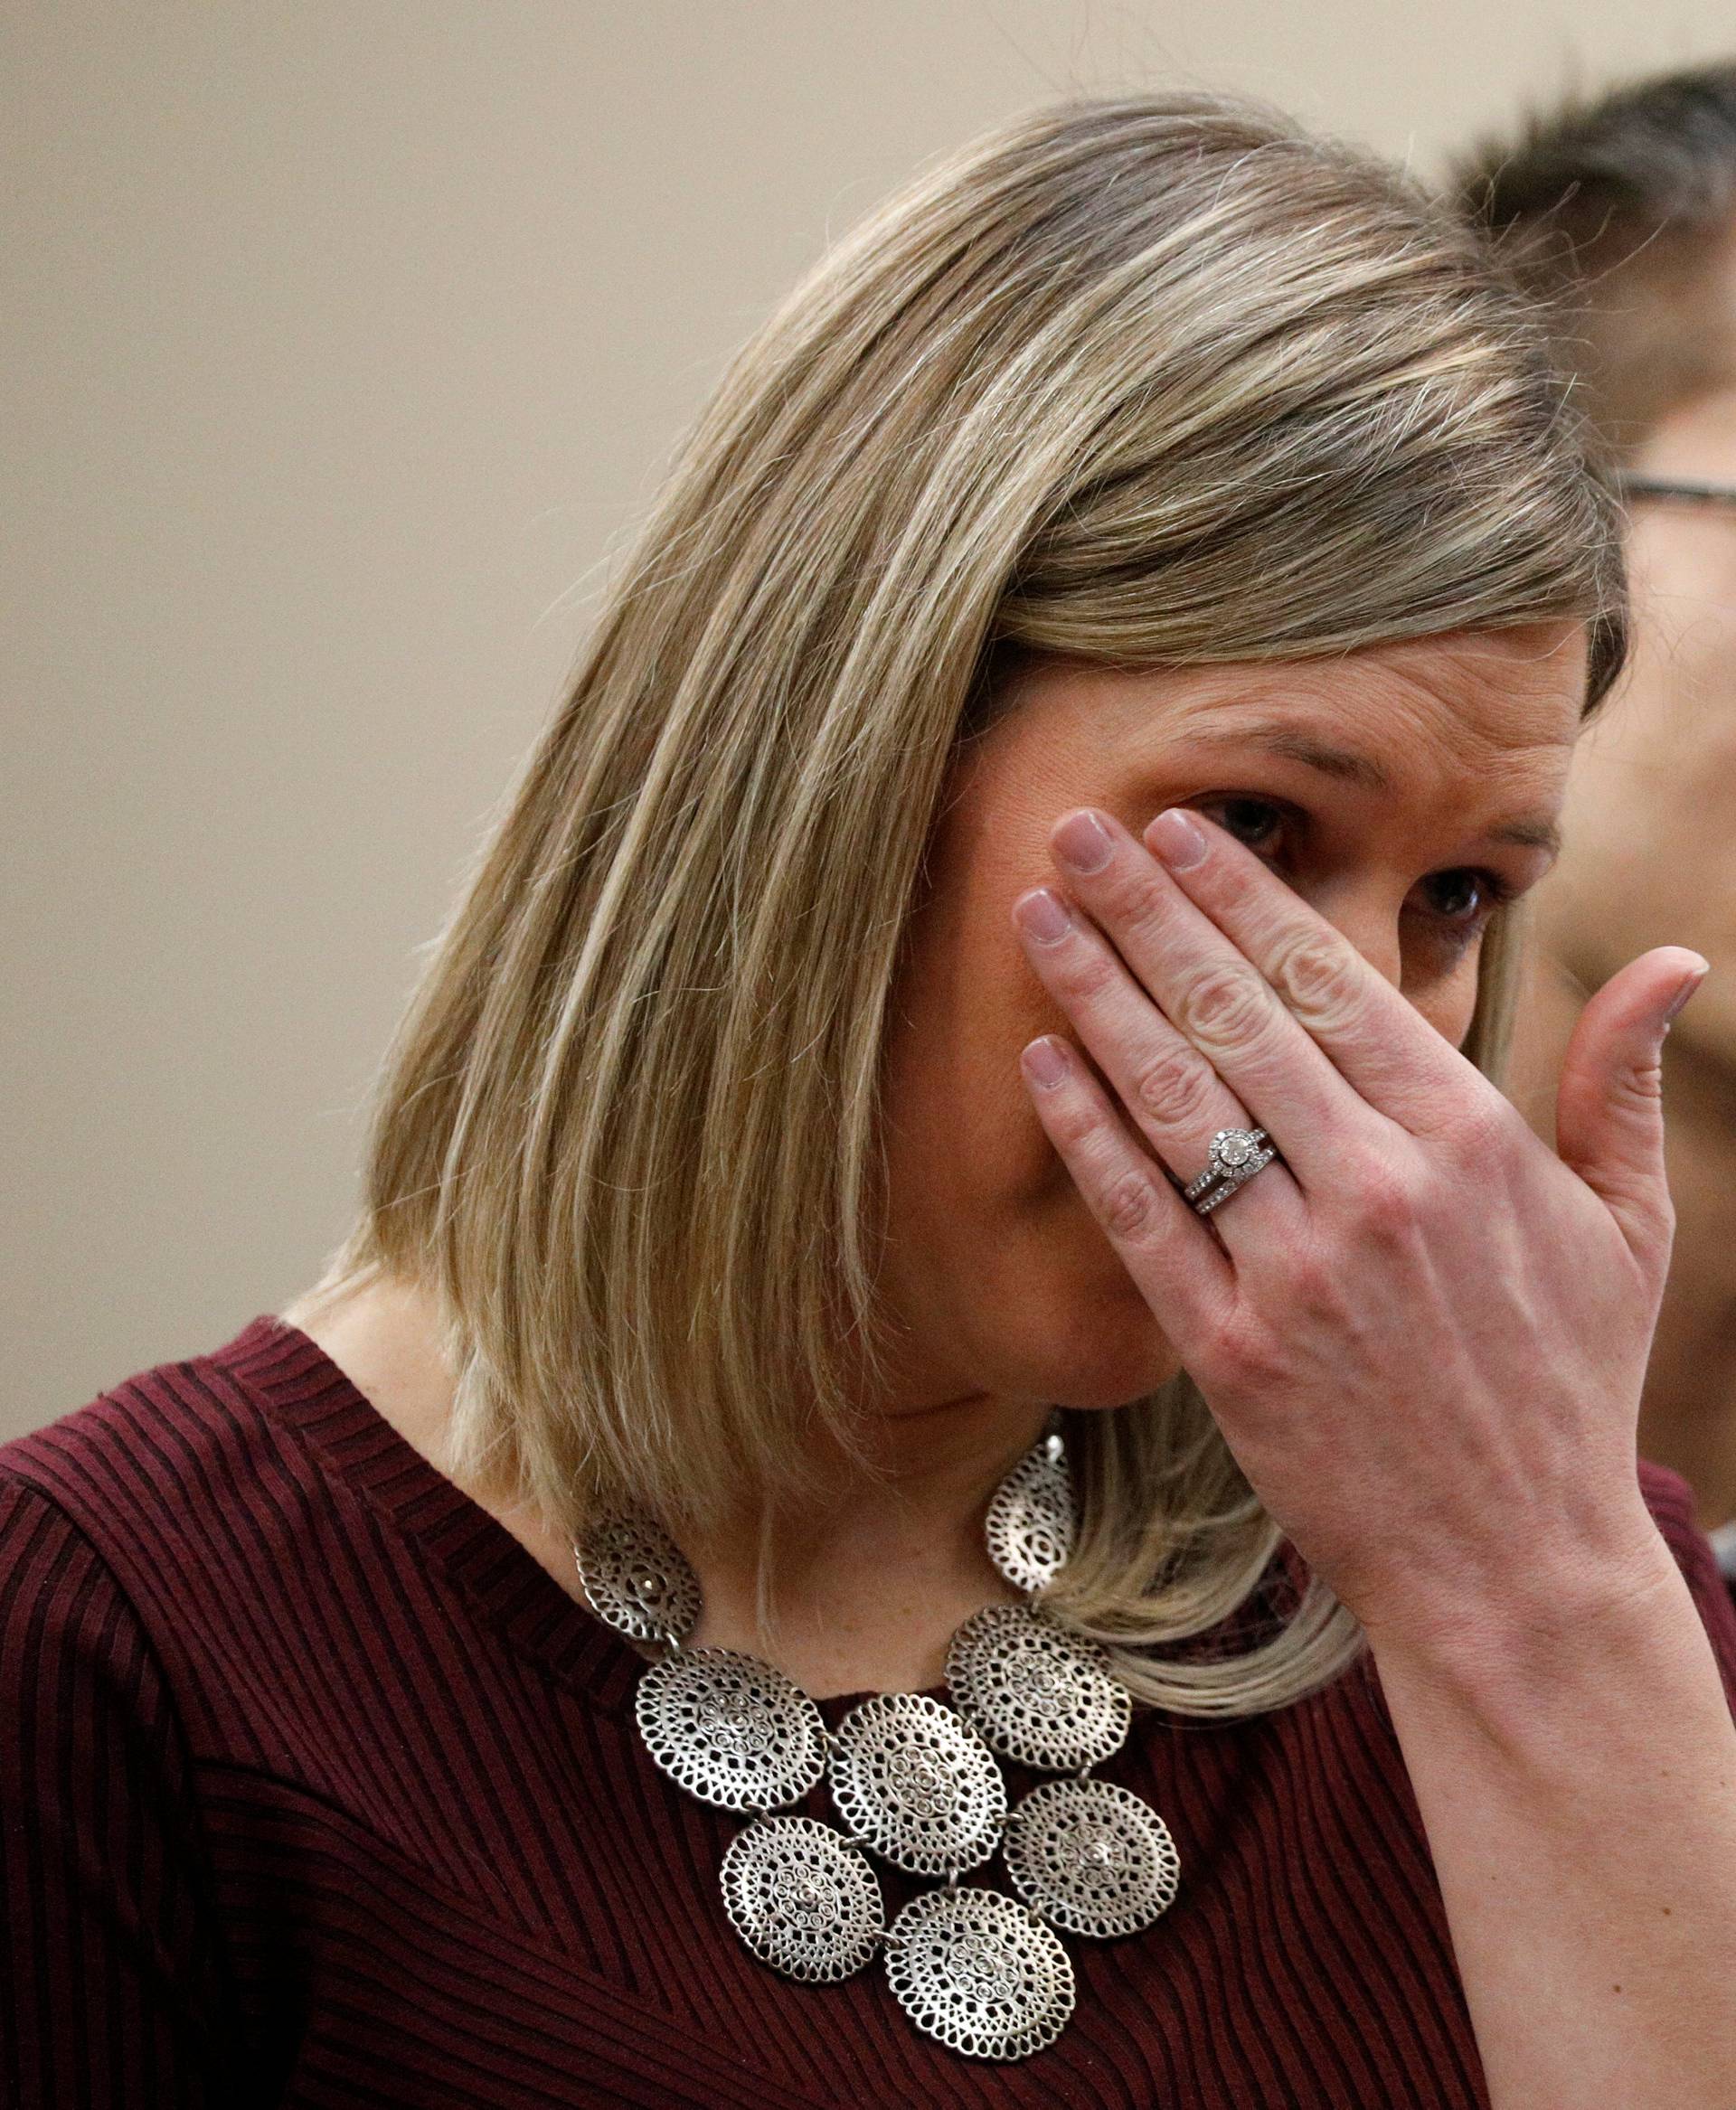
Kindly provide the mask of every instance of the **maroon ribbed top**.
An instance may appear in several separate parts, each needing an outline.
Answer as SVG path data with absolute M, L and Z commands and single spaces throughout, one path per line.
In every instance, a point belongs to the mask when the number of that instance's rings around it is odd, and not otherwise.
M 1114 1942 L 1064 1936 L 1079 1983 L 1076 2014 L 1053 2046 L 1016 2064 L 966 2059 L 916 2031 L 875 1964 L 832 1987 L 790 1983 L 754 1960 L 727 1925 L 715 1871 L 740 1820 L 700 1804 L 660 1773 L 640 1746 L 631 1700 L 644 1659 L 560 1587 L 509 1533 L 409 1446 L 304 1333 L 261 1314 L 214 1353 L 145 1371 L 0 1454 L 0 2099 L 13 2110 L 101 2105 L 734 2105 L 760 2110 L 846 2105 L 1453 2110 L 1487 2101 L 1418 1811 L 1372 1664 L 1288 1710 L 1222 1727 L 1138 1709 L 1127 1745 L 1098 1772 L 1146 1797 L 1168 1822 L 1182 1860 L 1181 1895 L 1151 1929 Z M 1736 1705 L 1736 1615 L 1678 1475 L 1643 1464 L 1640 1485 L 1688 1578 Z M 923 1885 L 882 1870 L 889 1910 Z M 1006 1887 L 997 1860 L 967 1879 Z M 821 1702 L 830 1723 L 860 1694 Z M 1006 1768 L 1014 1796 L 1038 1776 Z

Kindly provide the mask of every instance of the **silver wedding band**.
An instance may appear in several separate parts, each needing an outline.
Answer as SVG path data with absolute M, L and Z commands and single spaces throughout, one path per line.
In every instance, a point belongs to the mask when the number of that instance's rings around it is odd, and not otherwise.
M 1220 1130 L 1212 1139 L 1208 1162 L 1203 1171 L 1182 1189 L 1184 1196 L 1202 1217 L 1211 1212 L 1278 1156 L 1263 1128 Z

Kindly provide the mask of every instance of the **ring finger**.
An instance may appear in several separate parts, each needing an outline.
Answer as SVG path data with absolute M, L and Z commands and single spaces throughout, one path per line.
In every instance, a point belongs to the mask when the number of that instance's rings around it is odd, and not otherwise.
M 1085 1047 L 1136 1125 L 1178 1184 L 1191 1183 L 1207 1166 L 1212 1138 L 1222 1129 L 1250 1130 L 1254 1126 L 1241 1102 L 1197 1049 L 1168 1022 L 1099 931 L 1061 895 L 1039 887 L 1019 897 L 1014 905 L 1015 924 L 1035 972 L 1073 1023 Z M 1258 1220 L 1269 1226 L 1292 1222 L 1304 1206 L 1300 1189 L 1281 1162 L 1269 1165 L 1257 1181 L 1263 1199 Z

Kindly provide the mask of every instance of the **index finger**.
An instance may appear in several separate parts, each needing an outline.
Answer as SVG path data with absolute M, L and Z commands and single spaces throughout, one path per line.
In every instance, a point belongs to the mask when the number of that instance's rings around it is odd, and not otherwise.
M 1427 1134 L 1464 1113 L 1468 1098 L 1495 1088 L 1339 931 L 1224 829 L 1193 810 L 1165 809 L 1145 828 L 1143 840 L 1186 894 L 1260 971 L 1293 1015 L 1366 1102 L 1413 1134 Z M 1170 818 L 1177 814 L 1206 844 L 1191 863 L 1186 832 Z

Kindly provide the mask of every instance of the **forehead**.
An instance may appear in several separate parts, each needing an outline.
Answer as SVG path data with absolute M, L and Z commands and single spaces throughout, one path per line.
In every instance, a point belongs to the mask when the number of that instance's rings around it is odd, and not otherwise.
M 1227 744 L 1264 746 L 1374 790 L 1469 774 L 1537 786 L 1563 778 L 1580 724 L 1587 674 L 1584 626 L 1554 622 L 1499 631 L 1451 633 L 1376 646 L 1334 657 L 1188 667 L 1112 677 L 1127 685 L 1109 709 L 1106 730 L 1131 762 L 1141 745 Z

